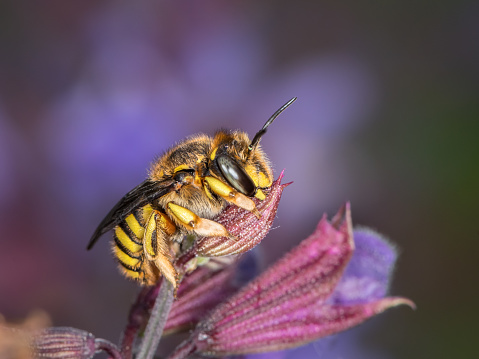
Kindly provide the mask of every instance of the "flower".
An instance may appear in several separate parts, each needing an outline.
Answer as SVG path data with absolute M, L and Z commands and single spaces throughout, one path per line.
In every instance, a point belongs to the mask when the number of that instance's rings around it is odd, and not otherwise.
M 324 214 L 314 232 L 268 269 L 234 294 L 240 255 L 260 243 L 271 228 L 283 190 L 288 184 L 281 184 L 282 173 L 267 192 L 265 200 L 255 202 L 261 215 L 259 219 L 254 213 L 230 206 L 214 219 L 224 225 L 233 238 L 206 237 L 193 242 L 191 247 L 179 257 L 175 264 L 183 279 L 174 302 L 174 287 L 166 280 L 156 286 L 143 289 L 130 312 L 128 324 L 124 332 L 120 350 L 109 341 L 95 338 L 92 333 L 69 327 L 53 327 L 20 338 L 18 344 L 27 343 L 34 356 L 90 359 L 99 351 L 105 351 L 114 359 L 132 359 L 135 338 L 150 316 L 137 356 L 140 359 L 152 358 L 162 335 L 194 327 L 190 337 L 177 347 L 169 359 L 183 359 L 190 355 L 197 355 L 217 357 L 252 354 L 293 348 L 348 329 L 389 308 L 404 304 L 414 307 L 414 302 L 402 297 L 385 297 L 396 256 L 394 248 L 377 233 L 368 229 L 358 229 L 353 233 L 350 206 L 347 202 L 329 222 Z
M 387 309 L 399 305 L 404 304 L 415 307 L 409 299 L 398 297 L 382 297 L 385 293 L 383 269 L 380 264 L 374 272 L 373 261 L 366 255 L 367 249 L 363 244 L 370 243 L 374 251 L 389 266 L 394 255 L 387 255 L 383 242 L 376 242 L 377 236 L 371 232 L 358 232 L 361 245 L 357 258 L 350 262 L 354 249 L 352 226 L 349 204 L 346 204 L 329 223 L 324 215 L 313 234 L 302 242 L 279 261 L 233 296 L 218 306 L 200 321 L 190 338 L 183 342 L 169 358 L 176 359 L 195 353 L 211 356 L 219 356 L 256 353 L 292 348 L 350 328 Z M 348 288 L 354 288 L 352 297 Z M 345 272 L 349 262 L 350 268 Z
M 396 256 L 393 246 L 371 229 L 358 229 L 353 234 L 350 206 L 346 203 L 329 222 L 324 214 L 314 232 L 268 269 L 226 300 L 221 301 L 235 289 L 231 282 L 238 270 L 238 261 L 227 263 L 219 257 L 211 259 L 209 265 L 204 265 L 185 275 L 165 326 L 166 333 L 196 326 L 191 335 L 170 355 L 169 359 L 181 359 L 193 354 L 217 357 L 233 355 L 250 354 L 293 348 L 350 328 L 389 308 L 404 304 L 414 307 L 414 303 L 408 299 L 400 297 L 385 297 Z M 143 325 L 161 286 L 156 286 L 142 291 L 130 314 L 129 322 L 120 351 L 115 345 L 105 340 L 96 338 L 90 333 L 70 327 L 56 327 L 44 329 L 37 333 L 19 337 L 18 344 L 27 343 L 35 356 L 86 359 L 92 358 L 97 351 L 105 351 L 114 359 L 131 358 L 134 338 Z M 264 237 L 263 231 L 247 213 L 239 217 L 244 226 L 224 219 L 231 214 L 227 208 L 225 217 L 219 218 L 229 230 L 237 230 L 234 234 L 239 245 L 232 252 L 240 251 Z M 263 225 L 270 226 L 284 185 L 280 184 L 281 176 L 273 185 L 261 209 L 264 219 Z M 200 241 L 187 253 L 215 253 L 230 238 L 219 240 L 206 238 L 212 244 L 207 251 L 202 252 L 197 248 L 203 248 Z

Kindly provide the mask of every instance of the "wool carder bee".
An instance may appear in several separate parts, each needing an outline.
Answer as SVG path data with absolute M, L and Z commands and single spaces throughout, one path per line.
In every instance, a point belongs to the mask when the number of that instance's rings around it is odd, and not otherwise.
M 254 196 L 262 201 L 265 197 L 263 190 L 271 186 L 273 179 L 271 166 L 259 143 L 267 129 L 280 113 L 297 99 L 293 98 L 276 111 L 256 134 L 251 142 L 246 132 L 220 130 L 212 137 L 201 134 L 190 137 L 180 142 L 171 148 L 152 164 L 147 179 L 129 192 L 115 205 L 98 226 L 90 240 L 87 249 L 91 249 L 97 240 L 108 231 L 114 229 L 113 251 L 119 263 L 120 269 L 125 276 L 147 285 L 154 285 L 162 275 L 176 287 L 178 283 L 178 274 L 173 264 L 172 243 L 181 241 L 187 235 L 229 237 L 229 233 L 222 225 L 211 220 L 230 203 L 260 216 L 252 199 Z

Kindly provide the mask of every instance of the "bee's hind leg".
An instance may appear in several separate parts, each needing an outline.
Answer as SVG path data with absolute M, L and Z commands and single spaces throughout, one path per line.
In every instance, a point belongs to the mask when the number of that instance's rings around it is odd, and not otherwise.
M 173 257 L 170 248 L 170 242 L 168 238 L 176 231 L 176 227 L 166 215 L 154 209 L 147 221 L 143 238 L 143 246 L 145 254 L 147 260 L 153 262 L 165 278 L 173 284 L 176 289 L 178 285 L 178 274 L 173 265 Z

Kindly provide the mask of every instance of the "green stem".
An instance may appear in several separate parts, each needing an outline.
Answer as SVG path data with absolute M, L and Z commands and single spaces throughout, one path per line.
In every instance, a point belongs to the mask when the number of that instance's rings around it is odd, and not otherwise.
M 139 348 L 139 352 L 136 359 L 151 359 L 153 358 L 159 343 L 174 299 L 174 287 L 169 281 L 164 279 L 159 292 L 144 334 L 143 340 Z

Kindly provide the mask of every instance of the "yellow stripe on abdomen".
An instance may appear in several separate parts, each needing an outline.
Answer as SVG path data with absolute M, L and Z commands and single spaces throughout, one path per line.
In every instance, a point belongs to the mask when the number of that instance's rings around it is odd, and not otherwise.
M 133 214 L 129 214 L 125 219 L 126 222 L 129 227 L 136 237 L 141 240 L 143 237 L 144 233 L 144 229 L 140 224 Z
M 119 247 L 115 245 L 114 248 L 114 253 L 118 259 L 119 261 L 128 266 L 133 268 L 137 267 L 138 264 L 141 263 L 141 259 L 131 257 L 127 254 L 122 251 Z
M 133 254 L 135 254 L 141 252 L 143 248 L 142 245 L 139 244 L 134 241 L 124 232 L 122 228 L 118 226 L 118 227 L 115 228 L 115 235 L 121 245 Z M 140 237 L 141 238 L 144 236 Z

